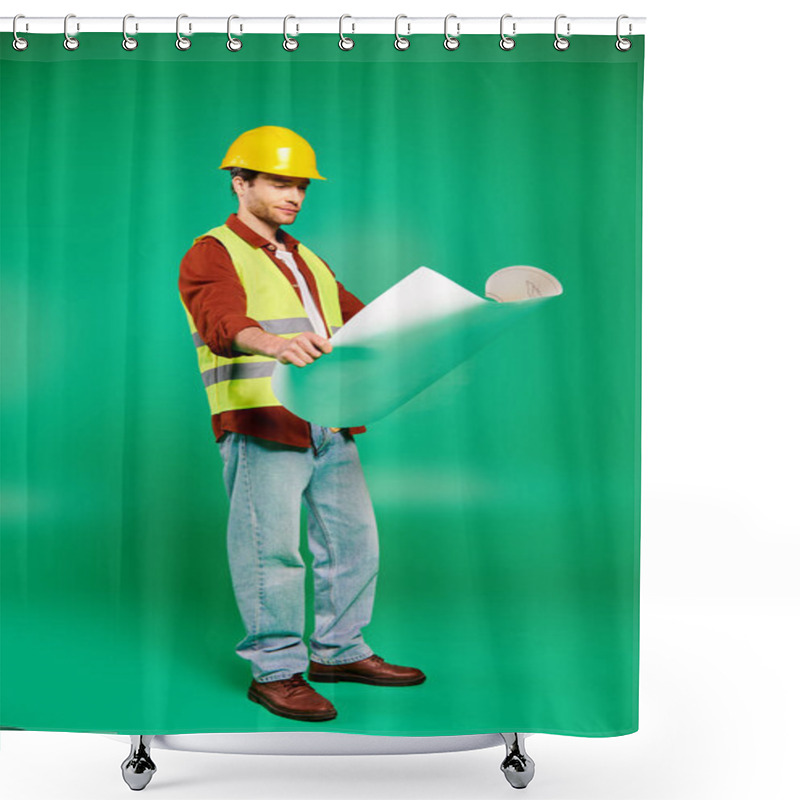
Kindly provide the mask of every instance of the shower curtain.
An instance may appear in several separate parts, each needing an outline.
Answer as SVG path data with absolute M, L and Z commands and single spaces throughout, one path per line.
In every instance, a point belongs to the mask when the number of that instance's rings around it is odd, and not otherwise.
M 7 33 L 0 35 L 2 228 L 2 536 L 0 725 L 44 731 L 170 733 L 318 730 L 411 736 L 517 731 L 612 737 L 637 730 L 639 596 L 642 36 L 621 53 L 613 36 L 576 36 L 564 52 L 553 47 L 553 36 L 529 35 L 505 52 L 494 35 L 470 35 L 449 52 L 438 35 L 412 36 L 409 49 L 396 50 L 393 36 L 362 35 L 344 52 L 336 35 L 306 35 L 293 53 L 283 49 L 281 35 L 247 35 L 239 52 L 227 50 L 225 34 L 195 35 L 189 50 L 176 49 L 174 34 L 146 34 L 132 52 L 120 47 L 120 34 L 83 34 L 78 50 L 67 51 L 59 35 L 30 35 L 27 51 L 16 52 Z M 323 726 L 273 715 L 245 697 L 251 670 L 233 650 L 244 634 L 225 551 L 229 501 L 197 357 L 178 289 L 179 265 L 195 239 L 238 211 L 221 158 L 238 135 L 262 126 L 288 127 L 312 144 L 323 181 L 312 181 L 297 221 L 283 228 L 326 262 L 346 289 L 366 306 L 423 266 L 481 299 L 489 276 L 507 266 L 533 266 L 554 276 L 564 289 L 470 349 L 465 359 L 354 437 L 377 521 L 380 555 L 374 610 L 364 638 L 386 661 L 420 667 L 427 679 L 418 686 L 386 687 L 343 682 L 316 686 L 340 712 Z M 315 627 L 312 558 L 305 535 L 306 638 Z

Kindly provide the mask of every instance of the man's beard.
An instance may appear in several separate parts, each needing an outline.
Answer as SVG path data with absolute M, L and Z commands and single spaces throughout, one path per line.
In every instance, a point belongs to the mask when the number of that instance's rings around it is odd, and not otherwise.
M 299 211 L 295 213 L 293 217 L 287 221 L 282 220 L 271 216 L 268 208 L 260 206 L 255 209 L 256 210 L 251 209 L 252 214 L 262 221 L 272 226 L 290 225 L 295 221 L 299 213 Z

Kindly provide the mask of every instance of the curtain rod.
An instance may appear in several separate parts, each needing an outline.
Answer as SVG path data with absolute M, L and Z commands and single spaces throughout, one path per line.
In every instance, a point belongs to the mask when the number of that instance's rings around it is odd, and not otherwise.
M 417 34 L 445 34 L 445 17 L 367 17 L 344 15 L 343 19 L 336 17 L 310 17 L 290 15 L 286 17 L 232 17 L 231 32 L 237 34 L 284 34 L 284 27 L 291 36 L 307 33 L 338 33 L 349 34 L 395 34 L 406 36 Z M 77 15 L 62 17 L 28 17 L 20 14 L 16 21 L 16 34 L 41 33 L 65 33 L 65 24 L 71 37 L 83 33 L 122 32 L 122 17 L 84 17 Z M 558 31 L 561 36 L 577 35 L 613 35 L 617 33 L 618 18 L 558 16 Z M 555 33 L 556 17 L 516 17 L 506 14 L 503 23 L 504 36 Z M 461 17 L 449 14 L 447 24 L 448 35 L 500 33 L 501 17 Z M 139 17 L 128 15 L 125 28 L 128 36 L 144 33 L 176 33 L 178 17 Z M 227 33 L 229 17 L 199 17 L 180 14 L 180 33 L 184 36 L 196 33 Z M 619 22 L 619 33 L 623 36 L 644 34 L 645 18 L 623 16 Z M 14 17 L 0 17 L 0 31 L 9 32 L 13 30 Z

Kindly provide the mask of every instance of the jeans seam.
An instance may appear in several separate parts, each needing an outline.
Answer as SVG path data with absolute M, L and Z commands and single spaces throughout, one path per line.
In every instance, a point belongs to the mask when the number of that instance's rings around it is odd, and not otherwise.
M 249 515 L 251 524 L 252 544 L 258 560 L 257 564 L 258 580 L 258 598 L 255 611 L 255 634 L 261 630 L 261 610 L 265 601 L 263 581 L 264 575 L 261 549 L 258 544 L 258 534 L 257 519 L 252 494 L 252 489 L 249 474 L 249 466 L 247 456 L 247 437 L 242 435 L 240 450 L 243 469 L 243 476 L 246 488 Z
M 336 555 L 336 551 L 333 545 L 333 541 L 326 526 L 323 521 L 316 504 L 311 498 L 310 494 L 308 494 L 306 500 L 309 508 L 322 532 L 325 539 L 328 551 L 331 556 L 331 564 L 330 568 L 331 572 L 335 574 L 338 563 Z M 338 607 L 335 601 L 335 593 L 337 585 L 337 581 L 330 581 L 331 590 L 330 595 L 331 603 L 335 612 Z M 337 617 L 334 612 L 334 625 Z

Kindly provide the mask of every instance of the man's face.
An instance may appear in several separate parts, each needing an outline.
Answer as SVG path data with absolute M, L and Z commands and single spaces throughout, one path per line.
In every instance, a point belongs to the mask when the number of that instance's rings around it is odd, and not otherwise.
M 263 173 L 259 173 L 251 185 L 242 180 L 238 180 L 240 203 L 252 214 L 270 225 L 279 226 L 293 223 L 302 206 L 307 188 L 310 182 L 309 178 L 297 178 Z

